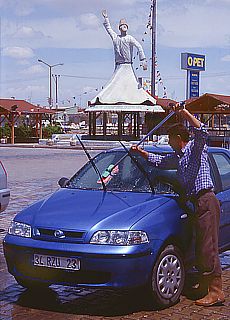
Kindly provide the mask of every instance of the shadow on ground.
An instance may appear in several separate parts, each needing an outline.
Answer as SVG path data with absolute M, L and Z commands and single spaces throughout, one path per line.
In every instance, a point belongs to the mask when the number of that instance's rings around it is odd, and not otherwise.
M 157 307 L 140 293 L 136 291 L 123 292 L 108 290 L 89 290 L 78 288 L 55 286 L 51 286 L 51 288 L 45 289 L 29 290 L 22 287 L 19 285 L 15 284 L 10 286 L 0 293 L 0 301 L 2 296 L 6 302 L 26 308 L 70 314 L 75 314 L 97 316 L 122 316 L 141 311 L 156 311 Z

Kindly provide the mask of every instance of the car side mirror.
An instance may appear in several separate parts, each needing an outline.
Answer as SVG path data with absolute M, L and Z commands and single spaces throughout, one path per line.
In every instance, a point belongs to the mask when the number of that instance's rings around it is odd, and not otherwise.
M 61 188 L 67 187 L 66 186 L 69 181 L 69 179 L 65 177 L 63 177 L 59 179 L 58 183 Z

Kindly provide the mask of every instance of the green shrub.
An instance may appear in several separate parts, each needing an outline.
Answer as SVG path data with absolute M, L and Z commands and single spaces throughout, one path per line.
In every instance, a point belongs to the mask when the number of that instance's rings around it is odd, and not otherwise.
M 21 125 L 19 127 L 15 127 L 15 137 L 26 138 L 27 138 L 35 136 L 35 130 L 29 126 Z
M 9 138 L 11 135 L 11 130 L 7 122 L 3 127 L 0 127 L 0 138 Z
M 47 138 L 45 139 L 51 138 L 52 134 L 55 134 L 62 133 L 62 128 L 60 126 L 56 125 L 52 126 L 53 125 L 48 125 L 44 128 L 43 129 L 43 138 Z

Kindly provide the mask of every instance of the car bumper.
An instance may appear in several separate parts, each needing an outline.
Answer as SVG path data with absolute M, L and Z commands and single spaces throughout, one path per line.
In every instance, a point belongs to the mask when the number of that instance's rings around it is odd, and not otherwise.
M 21 278 L 30 280 L 46 282 L 50 284 L 58 284 L 74 286 L 79 286 L 119 288 L 128 288 L 140 286 L 145 284 L 149 281 L 157 250 L 150 250 L 150 244 L 137 246 L 112 246 L 102 245 L 57 243 L 33 240 L 7 235 L 4 240 L 3 244 L 5 257 L 7 262 L 9 272 L 17 278 Z M 81 267 L 79 271 L 65 270 L 36 266 L 33 265 L 33 254 L 38 254 L 54 256 L 69 257 L 79 259 Z

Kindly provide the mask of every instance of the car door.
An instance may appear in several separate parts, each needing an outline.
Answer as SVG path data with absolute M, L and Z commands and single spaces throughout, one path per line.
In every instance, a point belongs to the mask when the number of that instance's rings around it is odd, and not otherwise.
M 212 155 L 213 169 L 217 186 L 217 197 L 220 201 L 221 208 L 220 223 L 219 246 L 222 250 L 230 247 L 230 152 L 226 151 L 227 152 L 218 150 L 211 153 Z

